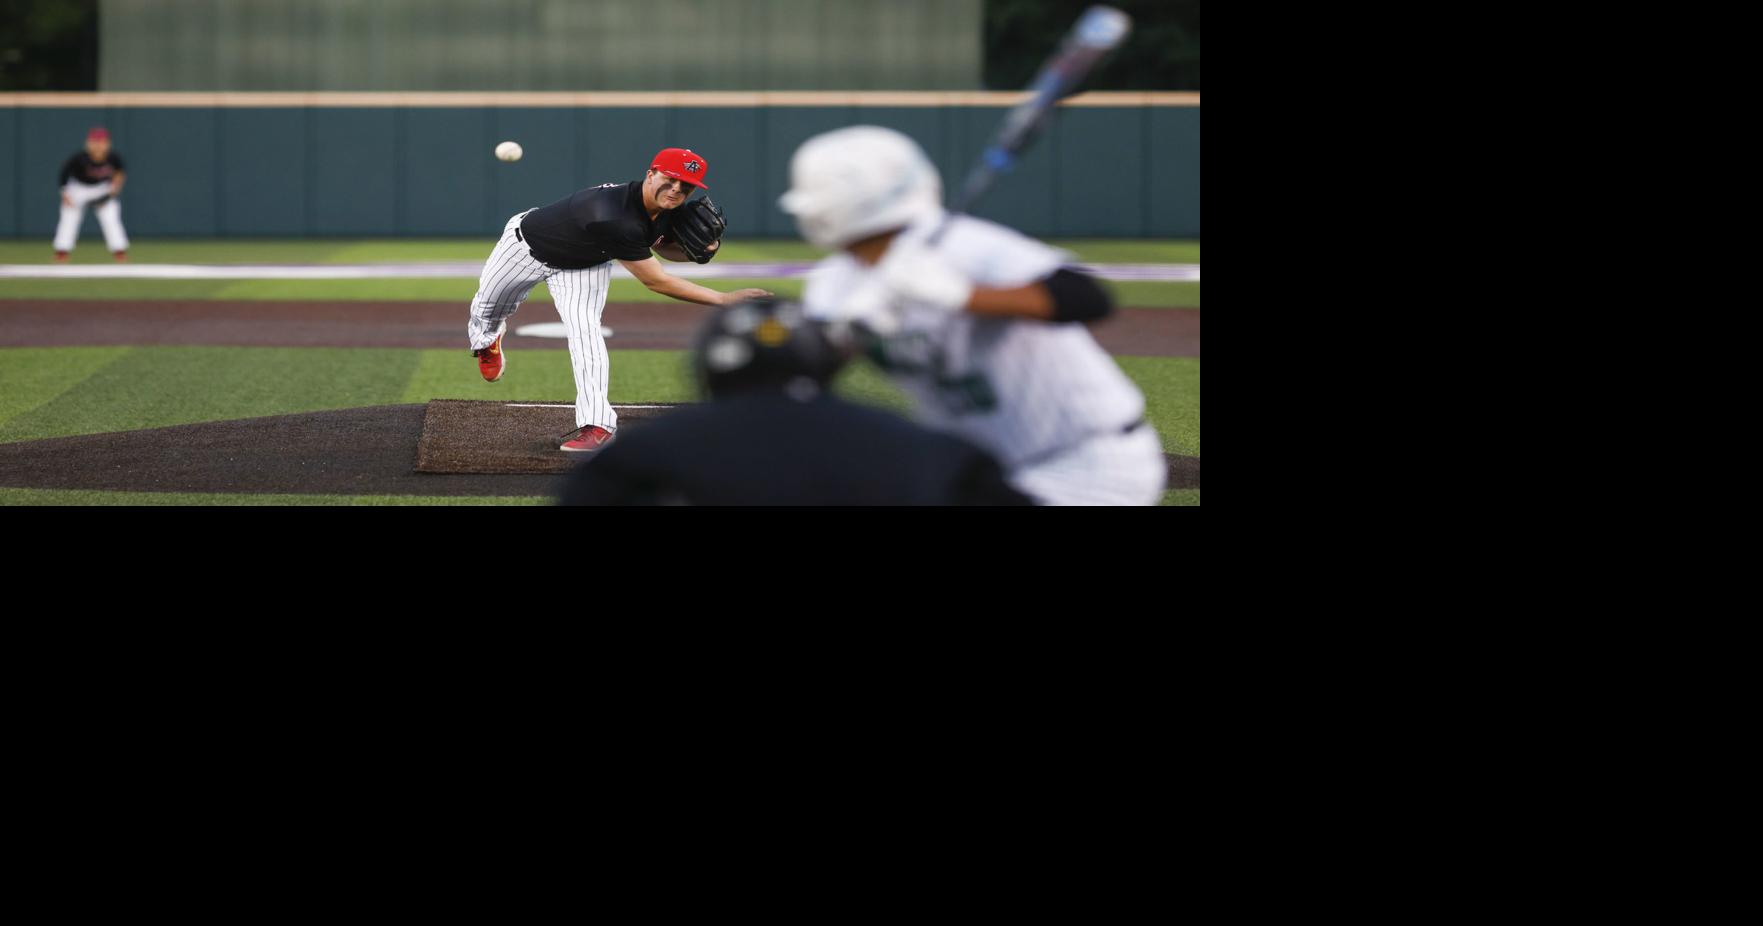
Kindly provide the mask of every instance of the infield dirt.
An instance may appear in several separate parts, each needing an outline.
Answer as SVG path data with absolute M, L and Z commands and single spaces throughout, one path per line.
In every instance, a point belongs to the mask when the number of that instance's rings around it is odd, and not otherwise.
M 0 346 L 199 345 L 301 347 L 465 348 L 466 311 L 463 303 L 391 302 L 0 300 Z M 1091 328 L 1099 343 L 1112 354 L 1144 356 L 1199 356 L 1199 309 L 1128 309 Z M 601 321 L 616 332 L 608 345 L 614 349 L 685 349 L 710 308 L 682 303 L 610 303 Z M 511 332 L 522 325 L 557 322 L 557 312 L 547 303 L 529 303 L 510 321 L 509 347 L 523 349 L 565 349 L 562 339 L 524 337 Z

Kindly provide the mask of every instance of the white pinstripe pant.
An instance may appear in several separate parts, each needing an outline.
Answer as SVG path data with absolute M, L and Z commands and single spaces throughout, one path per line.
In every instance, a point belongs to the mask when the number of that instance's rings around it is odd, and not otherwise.
M 607 296 L 611 272 L 610 261 L 578 271 L 553 268 L 533 258 L 527 246 L 514 234 L 526 212 L 512 216 L 483 270 L 477 292 L 472 302 L 468 333 L 472 350 L 489 346 L 505 329 L 507 321 L 539 282 L 547 282 L 557 310 L 567 330 L 576 394 L 575 420 L 578 427 L 593 425 L 615 432 L 618 418 L 608 399 L 609 360 L 600 322 Z
M 1158 505 L 1165 489 L 1167 469 L 1159 436 L 1147 423 L 1126 434 L 1097 435 L 1042 462 L 1019 467 L 1008 473 L 1008 482 L 1043 505 L 1068 506 L 1103 506 Z
M 112 193 L 112 181 L 89 185 L 76 180 L 70 180 L 62 189 L 73 204 L 62 206 L 53 245 L 55 251 L 71 252 L 75 247 L 87 204 Z M 129 247 L 129 240 L 121 220 L 120 200 L 113 198 L 94 209 L 106 242 L 107 248 L 112 251 L 126 251 Z

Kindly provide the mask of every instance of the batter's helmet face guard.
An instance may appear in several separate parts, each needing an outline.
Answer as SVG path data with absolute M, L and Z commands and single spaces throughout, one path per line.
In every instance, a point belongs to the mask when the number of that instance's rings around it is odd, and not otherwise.
M 709 189 L 706 182 L 708 167 L 707 160 L 686 148 L 667 148 L 659 152 L 654 158 L 650 167 L 665 176 L 680 180 L 695 187 Z
M 694 339 L 692 357 L 694 377 L 702 395 L 714 398 L 742 392 L 790 390 L 804 380 L 823 390 L 843 366 L 848 356 L 831 341 L 823 324 L 808 318 L 800 302 L 767 299 L 746 301 L 721 308 L 711 315 Z

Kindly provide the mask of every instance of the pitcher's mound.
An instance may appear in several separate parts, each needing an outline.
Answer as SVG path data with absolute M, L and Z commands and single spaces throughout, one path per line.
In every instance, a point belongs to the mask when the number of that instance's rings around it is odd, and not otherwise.
M 515 403 L 461 400 L 433 400 L 427 404 L 417 449 L 415 471 L 419 473 L 504 475 L 559 474 L 567 472 L 585 456 L 558 450 L 563 437 L 574 428 L 573 405 L 564 403 Z M 1168 470 L 1167 489 L 1200 488 L 1200 458 L 1165 453 Z M 620 430 L 659 416 L 681 405 L 675 404 L 617 405 Z
M 516 403 L 458 400 L 435 400 L 428 403 L 417 449 L 416 472 L 466 474 L 545 474 L 566 472 L 583 457 L 557 449 L 564 436 L 576 427 L 572 403 Z M 660 415 L 677 404 L 616 405 L 620 430 L 633 423 Z

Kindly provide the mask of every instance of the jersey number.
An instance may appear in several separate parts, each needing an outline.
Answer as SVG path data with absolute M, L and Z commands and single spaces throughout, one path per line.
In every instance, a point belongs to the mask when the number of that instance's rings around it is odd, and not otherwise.
M 869 357 L 883 370 L 896 375 L 930 378 L 945 409 L 956 415 L 988 412 L 998 408 L 997 392 L 984 372 L 956 374 L 946 369 L 940 352 L 936 351 L 929 338 L 917 333 L 874 343 L 869 351 Z

